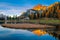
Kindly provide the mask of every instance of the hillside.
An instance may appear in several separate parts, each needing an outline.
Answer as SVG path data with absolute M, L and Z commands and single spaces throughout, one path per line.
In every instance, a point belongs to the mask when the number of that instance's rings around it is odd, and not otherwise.
M 45 16 L 43 17 L 55 18 L 56 18 L 60 19 L 60 2 L 55 2 L 57 3 L 52 4 L 49 6 L 48 7 L 42 14 L 43 15 Z
M 31 9 L 36 10 L 45 10 L 47 6 L 43 6 L 39 4 L 35 6 Z
M 57 3 L 52 4 L 49 6 L 43 6 L 39 4 L 35 6 L 31 9 L 27 10 L 24 14 L 21 15 L 24 15 L 26 17 L 30 17 L 28 18 L 33 19 L 46 18 L 55 18 L 60 19 L 60 2 L 55 2 Z

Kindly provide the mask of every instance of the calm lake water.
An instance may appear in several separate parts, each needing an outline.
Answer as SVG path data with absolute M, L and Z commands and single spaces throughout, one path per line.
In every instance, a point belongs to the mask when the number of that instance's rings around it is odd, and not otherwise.
M 42 36 L 38 36 L 27 30 L 19 29 L 15 29 L 3 28 L 1 25 L 0 28 L 0 40 L 58 40 L 56 38 L 48 34 L 46 34 Z

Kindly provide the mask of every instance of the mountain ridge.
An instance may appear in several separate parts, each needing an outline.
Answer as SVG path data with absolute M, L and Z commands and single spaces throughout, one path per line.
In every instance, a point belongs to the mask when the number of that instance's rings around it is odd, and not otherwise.
M 35 6 L 31 9 L 36 10 L 43 10 L 48 6 L 44 6 L 40 4 L 39 4 Z
M 26 14 L 24 15 L 29 14 L 27 16 L 30 18 L 34 17 L 32 18 L 34 19 L 38 17 L 39 18 L 45 18 L 43 17 L 48 18 L 55 18 L 60 19 L 60 2 L 54 2 L 56 3 L 49 5 L 51 6 L 44 6 L 39 4 L 33 7 L 32 10 L 30 9 L 26 11 L 23 15 Z

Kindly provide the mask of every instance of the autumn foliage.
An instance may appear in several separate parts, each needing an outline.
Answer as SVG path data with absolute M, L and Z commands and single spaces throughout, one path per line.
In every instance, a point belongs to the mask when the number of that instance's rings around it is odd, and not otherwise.
M 49 6 L 43 6 L 39 4 L 39 5 L 33 7 L 32 10 L 28 11 L 26 11 L 26 15 L 28 12 L 28 16 L 30 19 L 34 19 L 45 18 L 53 18 L 60 19 L 60 2 L 55 2 L 57 3 L 52 4 Z
M 55 18 L 56 18 L 60 19 L 60 2 L 55 2 L 57 3 L 52 4 L 49 6 L 47 8 L 42 14 L 44 17 Z
M 32 9 L 35 10 L 45 10 L 46 8 L 46 6 L 43 6 L 39 4 L 38 5 L 33 7 Z

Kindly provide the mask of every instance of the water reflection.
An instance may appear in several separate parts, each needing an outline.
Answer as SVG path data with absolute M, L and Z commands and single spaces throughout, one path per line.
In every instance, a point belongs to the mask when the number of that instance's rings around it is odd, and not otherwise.
M 27 30 L 18 29 L 14 29 L 4 28 L 0 26 L 0 40 L 56 40 L 56 38 L 52 36 L 51 36 L 48 34 L 47 34 L 40 36 L 35 35 L 34 33 Z
M 39 29 L 32 31 L 33 33 L 39 36 L 47 34 L 47 32 Z

